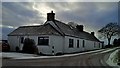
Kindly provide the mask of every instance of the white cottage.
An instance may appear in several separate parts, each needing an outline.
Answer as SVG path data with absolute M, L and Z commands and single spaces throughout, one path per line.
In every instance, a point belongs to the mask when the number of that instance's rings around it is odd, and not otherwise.
M 23 44 L 23 42 L 25 38 L 29 38 L 34 40 L 37 47 L 38 47 L 39 53 L 42 52 L 40 53 L 47 54 L 51 54 L 49 55 L 60 53 L 68 53 L 79 52 L 89 50 L 98 49 L 102 48 L 102 43 L 94 36 L 94 32 L 93 31 L 90 35 L 90 33 L 84 31 L 83 29 L 83 25 L 77 25 L 76 28 L 66 24 L 62 22 L 55 19 L 55 13 L 53 13 L 53 10 L 51 13 L 47 13 L 47 20 L 43 25 L 35 26 L 22 26 L 18 28 L 12 32 L 8 35 L 8 41 L 11 47 L 11 50 L 14 51 L 16 50 L 16 47 L 19 47 L 21 51 L 22 50 Z

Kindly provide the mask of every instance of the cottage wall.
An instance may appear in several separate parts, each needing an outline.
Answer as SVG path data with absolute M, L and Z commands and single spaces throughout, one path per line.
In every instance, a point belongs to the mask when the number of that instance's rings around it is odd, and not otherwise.
M 43 53 L 44 54 L 48 54 L 53 55 L 59 53 L 63 53 L 64 39 L 64 37 L 60 36 L 55 36 L 51 35 L 47 37 L 49 37 L 49 45 L 48 46 L 42 45 L 37 45 L 37 46 L 39 50 L 39 52 Z M 43 36 L 38 36 L 41 37 L 45 37 Z M 37 42 L 38 42 L 38 41 L 37 40 Z
M 60 36 L 51 36 L 51 47 L 55 46 L 54 47 L 53 49 L 52 47 L 52 52 L 53 50 L 55 54 L 58 53 L 63 53 L 64 51 L 64 37 Z
M 23 46 L 23 45 L 20 41 L 20 37 L 24 37 L 24 39 L 27 38 L 33 39 L 35 42 L 35 44 L 38 48 L 39 52 L 40 54 L 40 52 L 44 54 L 48 54 L 53 55 L 59 53 L 66 53 L 79 52 L 89 50 L 98 49 L 102 48 L 102 43 L 88 40 L 83 39 L 67 36 L 63 37 L 63 36 L 47 35 L 41 35 L 39 36 L 10 36 L 8 37 L 8 41 L 10 45 L 12 51 L 16 51 L 16 48 L 17 46 L 20 47 L 21 51 Z M 49 37 L 49 45 L 45 46 L 47 45 L 38 45 L 38 37 Z M 69 46 L 69 39 L 73 39 L 73 46 L 71 49 Z M 77 40 L 79 40 L 79 47 L 77 47 Z M 84 48 L 83 45 L 83 40 L 84 40 Z
M 90 50 L 94 49 L 94 42 L 93 41 L 85 40 L 85 50 Z
M 46 54 L 55 54 L 61 52 L 59 53 L 63 53 L 63 50 L 64 46 L 63 48 L 64 44 L 64 37 L 60 36 L 46 35 L 42 35 L 38 36 L 10 36 L 8 37 L 8 41 L 10 45 L 11 49 L 11 51 L 16 51 L 16 49 L 17 45 L 20 49 L 21 51 L 23 46 L 23 43 L 20 42 L 20 38 L 23 37 L 25 38 L 23 39 L 28 38 L 33 39 L 35 42 L 35 44 L 38 48 L 39 52 Z M 38 45 L 38 37 L 49 37 L 49 45 L 48 46 L 46 45 Z
M 67 53 L 77 52 L 89 50 L 99 49 L 102 48 L 102 43 L 94 41 L 87 40 L 83 39 L 73 37 L 65 36 L 65 41 L 64 52 Z M 69 46 L 69 39 L 73 39 L 74 40 L 73 47 L 71 49 Z M 77 46 L 77 40 L 79 40 L 79 49 Z M 83 45 L 83 40 L 84 40 L 84 48 Z M 99 45 L 99 43 L 100 43 L 100 44 Z
M 82 40 L 78 38 L 71 37 L 67 36 L 65 36 L 65 41 L 64 52 L 66 53 L 79 52 L 83 50 L 82 45 Z M 73 47 L 71 49 L 69 46 L 69 39 L 73 39 L 74 40 L 73 43 Z M 77 48 L 77 40 L 79 40 L 79 48 Z

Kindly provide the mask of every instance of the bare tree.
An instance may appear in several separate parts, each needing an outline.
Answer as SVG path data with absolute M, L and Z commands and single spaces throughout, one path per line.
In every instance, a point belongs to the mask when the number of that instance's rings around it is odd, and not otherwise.
M 120 27 L 119 26 L 117 23 L 110 23 L 108 24 L 104 27 L 102 29 L 98 30 L 98 32 L 102 37 L 107 38 L 108 42 L 108 45 L 110 45 L 110 43 L 112 36 L 114 36 L 118 35 Z
M 68 22 L 68 26 L 69 25 L 73 27 L 76 27 L 78 24 L 74 22 Z

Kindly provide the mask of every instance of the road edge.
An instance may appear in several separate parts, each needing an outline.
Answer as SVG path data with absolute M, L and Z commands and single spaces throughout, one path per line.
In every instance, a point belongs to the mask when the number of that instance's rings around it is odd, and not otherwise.
M 120 68 L 120 66 L 115 63 L 114 63 L 113 59 L 115 59 L 115 56 L 118 51 L 118 49 L 116 50 L 109 55 L 106 61 L 107 64 L 112 67 L 116 68 Z M 104 58 L 105 58 L 105 57 L 104 56 Z

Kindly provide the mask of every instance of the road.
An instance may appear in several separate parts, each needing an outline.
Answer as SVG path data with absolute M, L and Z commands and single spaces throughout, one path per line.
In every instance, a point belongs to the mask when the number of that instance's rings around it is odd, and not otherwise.
M 4 66 L 35 66 L 35 67 L 39 66 L 37 67 L 42 66 L 79 66 L 77 67 L 81 66 L 80 67 L 82 66 L 82 68 L 87 68 L 85 67 L 90 68 L 97 68 L 95 67 L 104 68 L 113 68 L 109 66 L 107 66 L 109 65 L 105 62 L 109 56 L 114 50 L 112 50 L 108 52 L 102 52 L 104 51 L 106 50 L 104 50 L 102 51 L 92 53 L 85 54 L 73 56 L 66 57 L 62 58 L 64 57 L 51 58 L 47 58 L 43 59 L 44 58 L 40 59 L 42 58 L 38 59 L 3 59 L 3 67 L 4 68 Z

